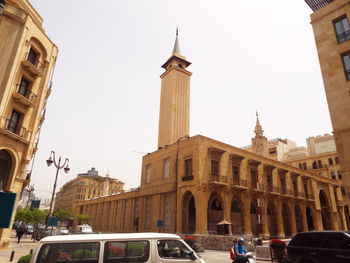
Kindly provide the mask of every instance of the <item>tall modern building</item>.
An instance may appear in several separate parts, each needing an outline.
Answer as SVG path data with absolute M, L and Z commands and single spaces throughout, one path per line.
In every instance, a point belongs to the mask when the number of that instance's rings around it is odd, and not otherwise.
M 350 26 L 349 24 L 350 10 L 349 0 L 305 0 L 314 12 L 311 15 L 311 23 L 313 28 L 324 84 L 333 130 L 338 155 L 345 188 L 348 196 L 346 210 L 349 211 L 350 199 Z
M 48 38 L 42 26 L 43 20 L 28 0 L 7 0 L 0 21 L 0 191 L 16 193 L 16 205 L 19 200 L 23 189 L 30 182 L 30 174 L 26 172 L 28 164 L 34 156 L 38 146 L 38 137 L 41 126 L 45 118 L 45 106 L 51 91 L 51 78 L 58 51 L 54 43 Z M 6 247 L 9 243 L 11 228 L 0 228 L 0 248 Z M 0 215 L 3 216 L 5 212 L 0 206 Z M 16 213 L 12 212 L 12 221 Z

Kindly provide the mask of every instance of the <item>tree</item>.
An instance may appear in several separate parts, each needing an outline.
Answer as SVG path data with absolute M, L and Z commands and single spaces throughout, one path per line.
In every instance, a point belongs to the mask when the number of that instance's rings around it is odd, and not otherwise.
M 56 211 L 55 211 L 53 215 L 56 216 L 61 223 L 62 225 L 62 222 L 68 221 L 72 216 L 72 212 L 70 210 L 66 209 L 60 209 Z
M 40 210 L 37 208 L 35 208 L 32 212 L 31 210 L 32 217 L 30 222 L 34 224 L 36 224 L 43 223 L 45 220 L 48 214 L 48 210 Z
M 76 217 L 78 221 L 78 224 L 89 223 L 89 220 L 92 218 L 88 215 L 80 214 L 79 213 Z
M 19 209 L 21 208 L 17 209 L 17 211 L 15 219 L 17 221 L 21 221 L 27 223 L 31 222 L 32 218 L 32 212 L 28 209 Z

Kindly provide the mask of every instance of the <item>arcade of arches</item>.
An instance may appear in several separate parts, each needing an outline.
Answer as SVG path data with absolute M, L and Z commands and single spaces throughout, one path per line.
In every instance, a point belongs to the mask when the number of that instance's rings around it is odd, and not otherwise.
M 138 231 L 159 231 L 157 225 L 160 220 L 163 225 L 162 231 L 175 233 L 214 234 L 234 234 L 263 235 L 264 237 L 289 236 L 301 231 L 329 229 L 347 229 L 346 214 L 339 185 L 331 179 L 319 176 L 313 173 L 230 146 L 200 135 L 181 140 L 178 144 L 171 145 L 144 156 L 140 188 L 134 191 L 81 202 L 75 204 L 75 213 L 86 213 L 92 217 L 92 227 L 97 231 L 129 232 Z M 99 215 L 112 211 L 107 217 Z

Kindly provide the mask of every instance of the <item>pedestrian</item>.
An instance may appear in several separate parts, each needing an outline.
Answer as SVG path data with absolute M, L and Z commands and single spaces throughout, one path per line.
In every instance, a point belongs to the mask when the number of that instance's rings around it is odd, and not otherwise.
M 238 244 L 235 246 L 236 262 L 239 263 L 244 263 L 248 262 L 248 258 L 246 257 L 246 253 L 247 253 L 246 249 L 244 245 L 244 240 L 245 239 L 241 238 L 238 240 Z
M 20 243 L 20 240 L 25 232 L 25 230 L 23 226 L 21 226 L 18 230 L 17 232 L 18 244 Z
M 233 239 L 232 244 L 232 246 L 230 248 L 230 257 L 232 261 L 232 263 L 235 263 L 236 257 L 235 247 L 237 244 L 237 239 Z

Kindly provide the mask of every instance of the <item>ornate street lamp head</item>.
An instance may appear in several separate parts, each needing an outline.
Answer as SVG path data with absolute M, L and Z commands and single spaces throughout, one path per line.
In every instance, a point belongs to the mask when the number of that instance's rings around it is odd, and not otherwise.
M 67 174 L 70 170 L 69 166 L 68 168 L 68 163 L 67 165 L 64 169 L 65 173 Z
M 6 5 L 7 4 L 5 0 L 0 0 L 0 16 L 2 16 Z
M 52 157 L 51 159 L 51 155 L 50 158 L 47 160 L 46 161 L 48 166 L 51 166 L 53 162 Z

